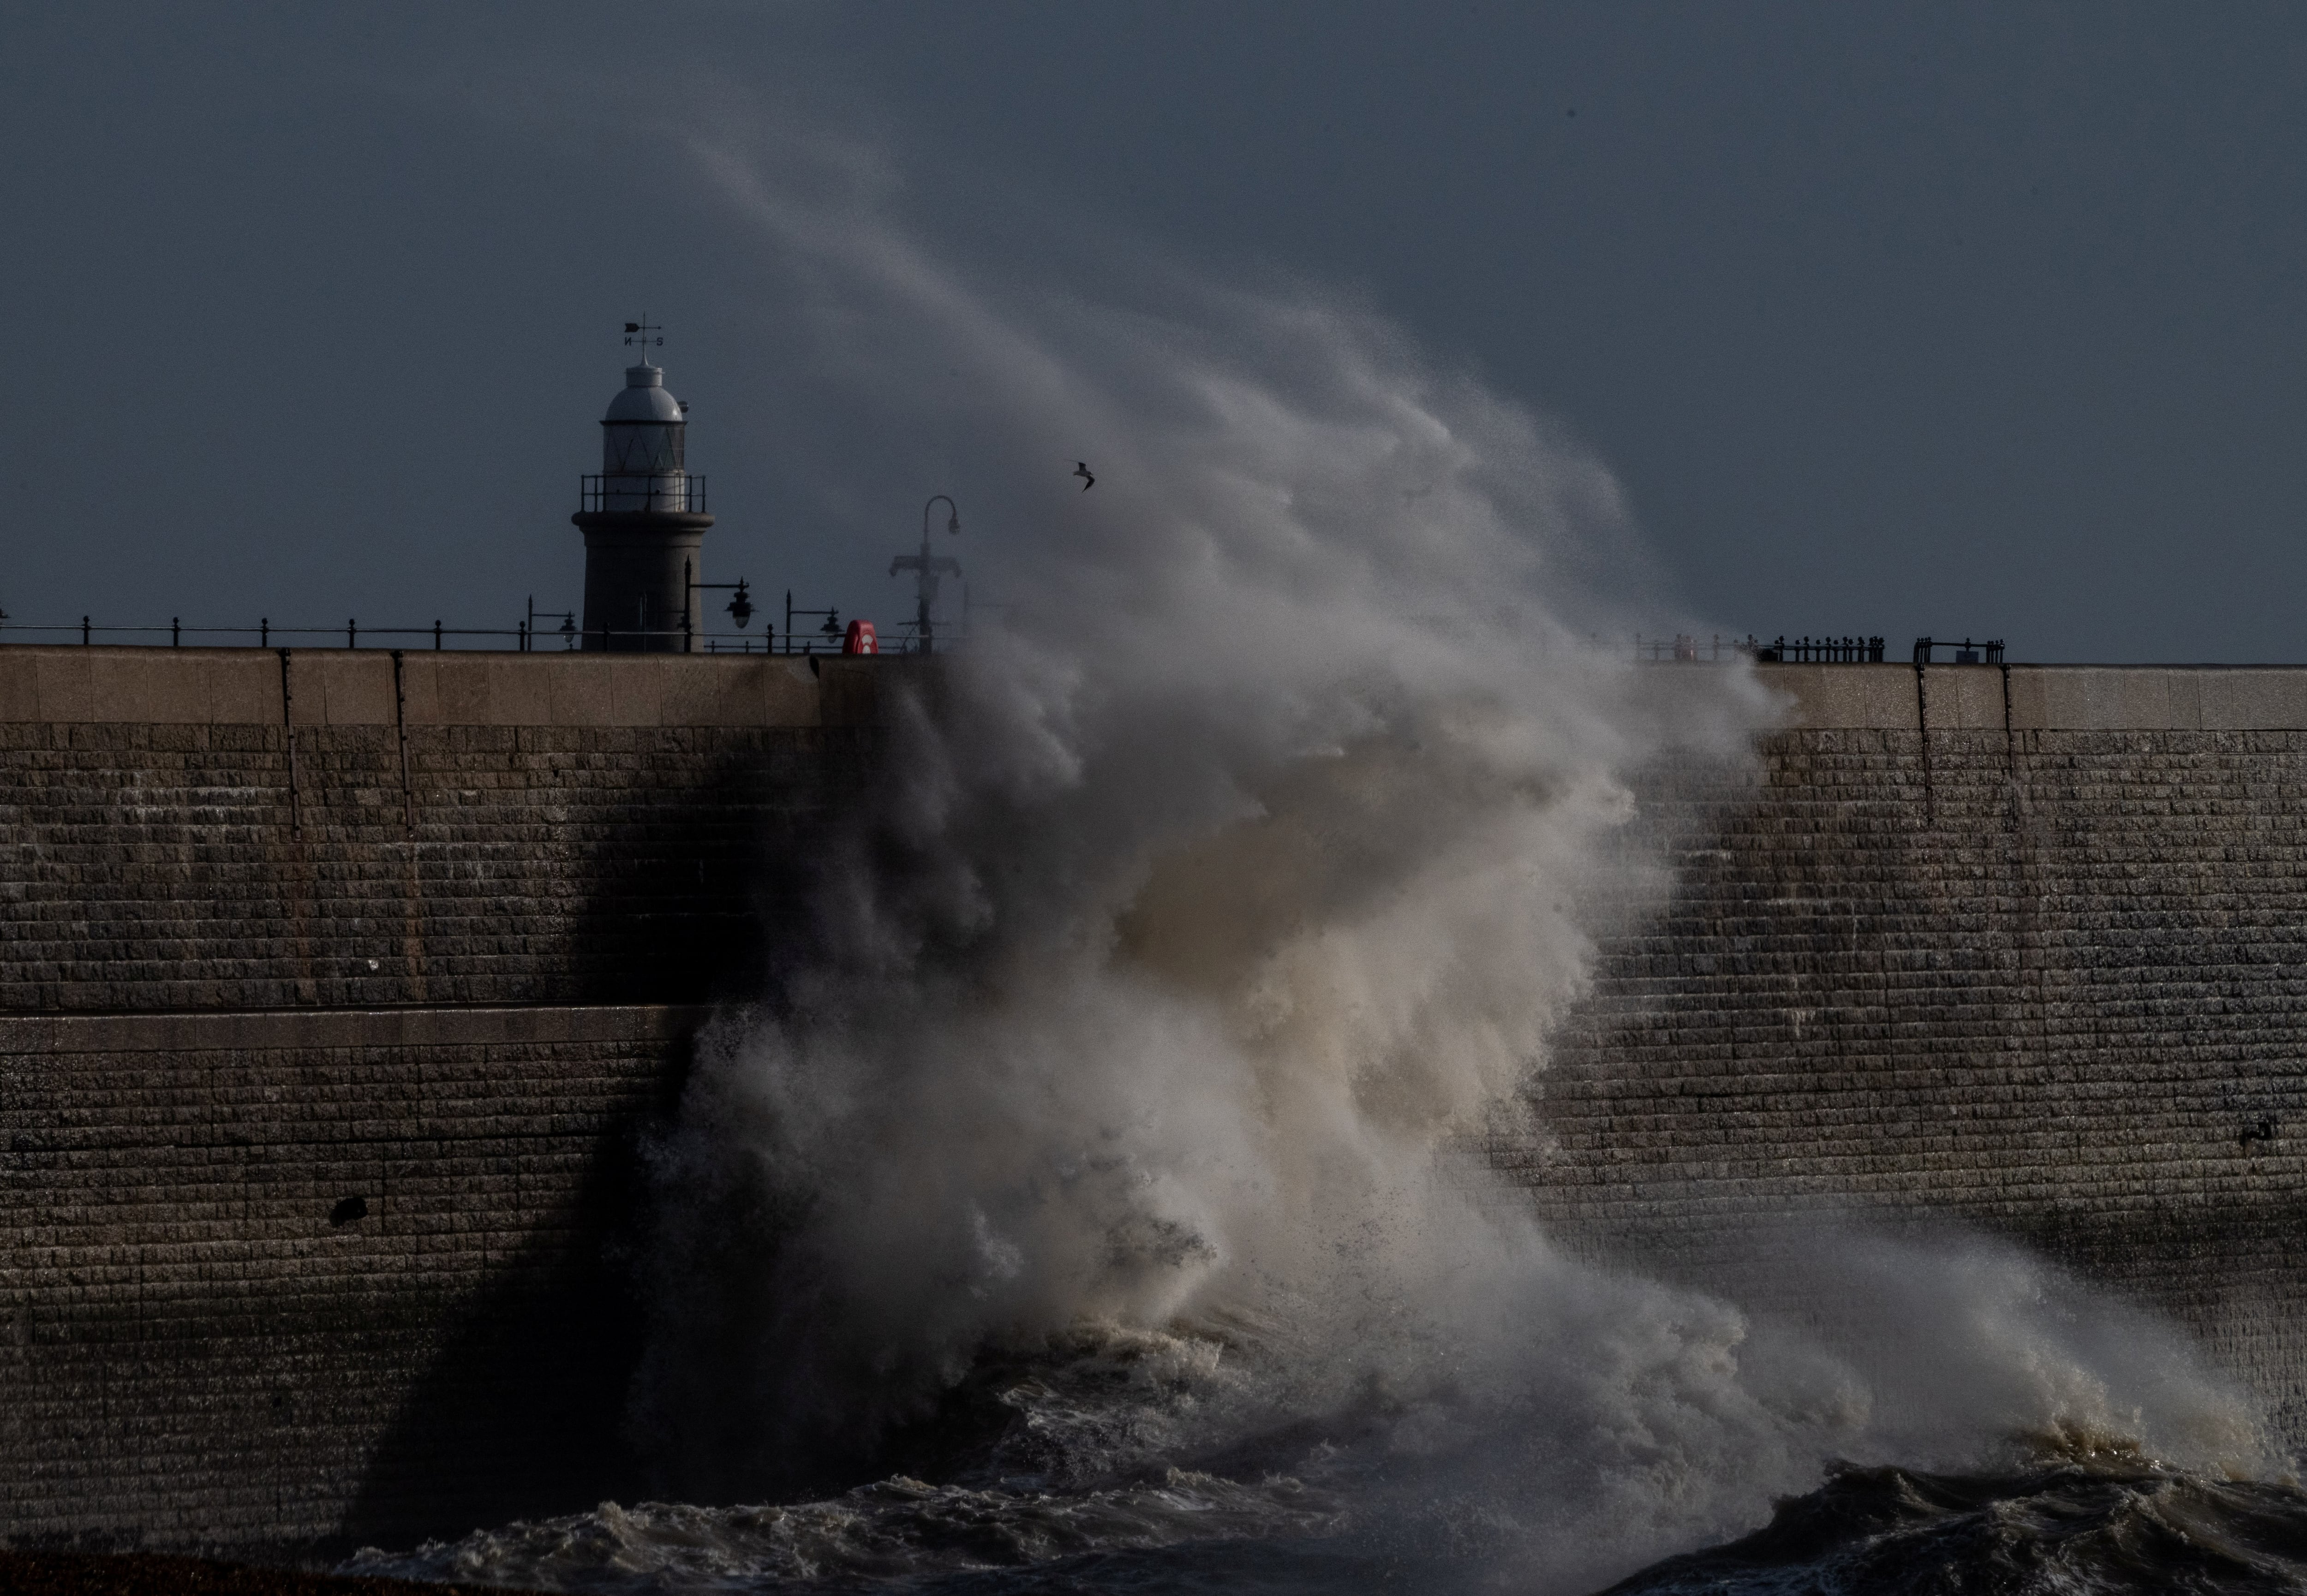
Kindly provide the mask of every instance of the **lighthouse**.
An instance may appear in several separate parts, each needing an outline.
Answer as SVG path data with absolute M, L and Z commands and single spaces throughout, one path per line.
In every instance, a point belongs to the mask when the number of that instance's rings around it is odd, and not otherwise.
M 682 652 L 693 627 L 691 606 L 702 579 L 701 539 L 715 519 L 706 512 L 705 479 L 685 470 L 686 406 L 664 387 L 664 371 L 643 354 L 642 363 L 627 368 L 625 387 L 612 399 L 602 420 L 603 471 L 582 478 L 579 510 L 571 519 L 585 535 L 586 562 L 583 604 L 583 648 L 630 652 Z

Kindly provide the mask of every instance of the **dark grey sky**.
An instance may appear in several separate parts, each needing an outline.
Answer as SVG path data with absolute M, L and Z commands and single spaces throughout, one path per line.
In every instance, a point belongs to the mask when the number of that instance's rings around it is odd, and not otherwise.
M 1252 280 L 1294 275 L 1361 298 L 1430 352 L 1558 419 L 1616 469 L 1681 609 L 1729 630 L 2004 634 L 2016 658 L 2307 659 L 2307 474 L 2297 437 L 2307 413 L 2307 11 L 2280 6 L 1243 4 L 14 8 L 0 55 L 0 269 L 15 347 L 4 391 L 0 605 L 14 619 L 510 622 L 525 602 L 574 603 L 582 551 L 567 517 L 622 361 L 616 324 L 644 308 L 670 324 L 669 384 L 693 405 L 692 459 L 714 487 L 713 574 L 894 614 L 885 564 L 935 489 L 969 482 L 970 538 L 998 538 L 1002 489 L 873 423 L 810 427 L 806 371 L 781 365 L 781 279 L 690 142 L 732 124 L 833 130 L 885 150 L 922 235 L 998 264 L 1008 219 L 1030 213 Z

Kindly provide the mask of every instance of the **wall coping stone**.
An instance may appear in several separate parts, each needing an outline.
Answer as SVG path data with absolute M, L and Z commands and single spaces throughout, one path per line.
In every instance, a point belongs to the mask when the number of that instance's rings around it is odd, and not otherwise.
M 921 662 L 900 656 L 669 655 L 546 652 L 527 653 L 400 650 L 402 708 L 407 726 L 801 727 L 871 723 L 874 679 L 889 670 L 918 669 Z M 396 723 L 393 650 L 161 648 L 41 644 L 0 647 L 0 723 L 279 725 L 283 721 L 282 653 L 287 655 L 288 718 L 296 725 L 390 725 Z
M 876 723 L 878 677 L 923 664 L 901 656 L 674 655 L 402 651 L 402 710 L 407 726 L 812 727 Z M 1926 713 L 1930 730 L 2307 730 L 2307 665 L 1930 665 L 1918 695 L 1916 668 L 1903 663 L 1745 665 L 1779 697 L 1781 729 L 1917 730 Z M 0 646 L 0 723 L 279 725 L 282 718 L 280 650 L 40 644 Z M 396 720 L 391 650 L 289 649 L 289 720 L 296 725 L 392 725 Z
M 1917 730 L 1926 714 L 1928 730 L 2307 730 L 2307 666 L 2140 665 L 1931 665 L 1923 672 L 1920 695 L 1915 666 L 1901 664 L 1763 664 L 1754 667 L 1759 680 L 1780 697 L 1781 729 Z M 2006 669 L 2009 690 L 2007 723 L 2004 694 Z

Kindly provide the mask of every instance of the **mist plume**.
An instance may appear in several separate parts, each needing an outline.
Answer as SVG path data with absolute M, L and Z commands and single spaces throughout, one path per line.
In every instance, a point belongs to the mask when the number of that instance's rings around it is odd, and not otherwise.
M 1950 1383 L 1994 1369 L 1993 1412 L 1934 1405 L 1931 1381 L 1870 1370 L 1848 1350 L 1760 1323 L 1729 1302 L 1573 1260 L 1446 1149 L 1535 1071 L 1591 959 L 1600 905 L 1622 913 L 1666 890 L 1664 866 L 1622 845 L 1634 772 L 1661 757 L 1738 760 L 1772 706 L 1743 667 L 1643 672 L 1621 642 L 1640 547 L 1612 477 L 1556 425 L 1421 355 L 1373 312 L 1298 284 L 1246 289 L 1139 259 L 1084 280 L 953 264 L 893 220 L 896 190 L 870 159 L 791 169 L 719 148 L 703 157 L 759 231 L 815 353 L 798 374 L 1006 486 L 963 548 L 975 591 L 1005 607 L 932 671 L 888 671 L 895 704 L 880 779 L 810 858 L 811 935 L 709 1034 L 678 1126 L 653 1152 L 663 1222 L 648 1274 L 656 1331 L 635 1416 L 671 1490 L 696 1502 L 851 1483 L 890 1464 L 892 1438 L 957 1435 L 956 1402 L 1006 1430 L 975 1478 L 1113 1483 L 1165 1466 L 1316 1481 L 1392 1532 L 1487 1536 L 1570 1583 L 1757 1523 L 1772 1493 L 1809 1488 L 1828 1456 L 1963 1447 L 2067 1422 L 2210 1451 L 2248 1446 L 2248 1417 L 2153 1328 L 2133 1327 L 2161 1380 L 2125 1381 L 2123 1358 L 2053 1332 L 2059 1287 L 2016 1256 L 1913 1246 L 1899 1254 L 1910 1318 L 2003 1327 L 1947 1353 Z M 1096 462 L 1097 492 L 1074 491 L 1074 459 Z

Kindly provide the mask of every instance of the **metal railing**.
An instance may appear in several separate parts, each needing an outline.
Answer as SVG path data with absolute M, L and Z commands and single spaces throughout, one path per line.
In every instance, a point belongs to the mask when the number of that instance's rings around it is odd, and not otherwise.
M 1754 656 L 1760 661 L 1791 663 L 1883 663 L 1885 657 L 1885 639 L 1880 636 L 1805 636 L 1789 639 L 1782 636 L 1757 647 Z
M 1708 640 L 1691 635 L 1677 635 L 1671 639 L 1635 636 L 1635 658 L 1642 661 L 1716 661 L 1742 656 L 1764 662 L 1847 663 L 1883 661 L 1885 647 L 1884 638 L 1865 636 L 1776 638 L 1766 642 L 1750 635 L 1743 638 L 1714 635 Z
M 690 628 L 579 628 L 567 615 L 559 627 L 522 620 L 510 628 L 450 627 L 437 620 L 427 627 L 378 627 L 350 619 L 338 627 L 276 626 L 266 617 L 252 627 L 186 625 L 177 617 L 166 625 L 100 624 L 85 615 L 76 623 L 28 623 L 0 613 L 0 644 L 39 641 L 153 647 L 219 646 L 383 647 L 409 646 L 526 652 L 552 649 L 630 652 L 654 652 L 795 655 L 841 654 L 844 631 L 783 632 L 766 623 L 759 636 L 740 632 L 710 632 Z M 879 636 L 879 653 L 902 654 L 920 651 L 910 622 Z
M 596 474 L 580 477 L 580 509 L 585 512 L 649 512 L 703 514 L 707 512 L 707 479 L 703 474 L 687 475 L 679 479 L 640 474 Z
M 190 626 L 175 618 L 166 626 L 97 623 L 85 615 L 76 623 L 52 624 L 22 622 L 0 612 L 0 642 L 15 634 L 30 634 L 87 645 L 100 641 L 132 646 L 284 646 L 300 639 L 320 639 L 301 646 L 336 646 L 339 638 L 345 648 L 358 648 L 365 638 L 373 648 L 388 638 L 429 640 L 433 650 L 444 649 L 452 639 L 498 638 L 513 640 L 510 647 L 524 647 L 530 632 L 525 626 L 504 628 L 449 627 L 438 619 L 428 627 L 379 627 L 350 619 L 339 626 L 316 627 L 276 626 L 264 617 L 254 626 Z
M 1668 639 L 1635 636 L 1635 657 L 1640 661 L 1715 661 L 1744 655 L 1761 662 L 1803 663 L 1884 663 L 1887 642 L 1880 636 L 1779 636 L 1766 642 L 1754 636 L 1726 638 L 1718 634 L 1706 641 L 1687 634 Z M 2003 640 L 1917 638 L 1912 657 L 1917 665 L 1934 663 L 2001 665 L 2005 659 Z
M 788 656 L 839 656 L 844 653 L 845 636 L 789 632 L 780 635 L 774 626 L 766 624 L 759 637 L 735 632 L 709 633 L 675 628 L 653 630 L 596 628 L 579 631 L 541 630 L 532 636 L 548 644 L 557 639 L 569 648 L 582 646 L 588 651 L 645 652 L 652 642 L 667 645 L 654 652 L 689 653 L 742 653 Z M 879 636 L 878 652 L 886 655 L 918 653 L 918 644 L 907 629 Z
M 1934 639 L 1926 636 L 1916 639 L 1913 655 L 1915 664 L 1925 665 L 1934 662 L 1938 650 L 1952 650 L 1951 663 L 1999 665 L 2004 662 L 2004 643 L 1999 639 L 1975 642 L 1968 637 L 1960 641 Z

